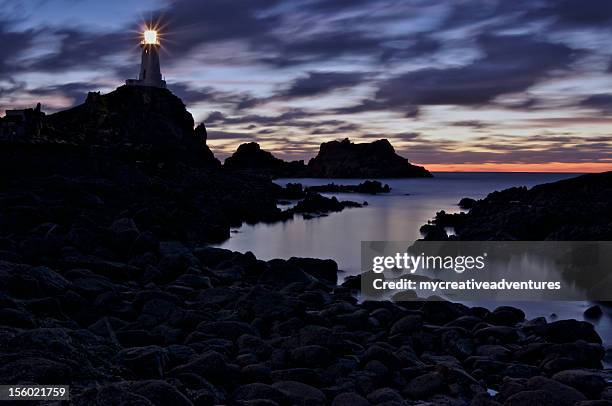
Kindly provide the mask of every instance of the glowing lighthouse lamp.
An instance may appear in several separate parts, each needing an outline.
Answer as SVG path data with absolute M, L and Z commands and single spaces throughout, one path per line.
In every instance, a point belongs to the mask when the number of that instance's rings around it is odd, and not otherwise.
M 160 67 L 159 52 L 160 46 L 158 31 L 148 28 L 144 30 L 142 40 L 140 44 L 142 50 L 140 71 L 138 79 L 128 79 L 125 83 L 129 86 L 144 86 L 162 88 L 166 88 L 166 83 L 162 77 Z
M 159 45 L 159 42 L 157 36 L 157 30 L 148 29 L 144 31 L 143 35 L 143 39 L 142 43 L 148 45 Z

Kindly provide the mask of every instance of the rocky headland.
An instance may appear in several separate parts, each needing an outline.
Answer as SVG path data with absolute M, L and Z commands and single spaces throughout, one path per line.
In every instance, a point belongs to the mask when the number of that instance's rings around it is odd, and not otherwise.
M 431 239 L 452 238 L 477 241 L 488 240 L 540 240 L 603 241 L 612 240 L 612 172 L 584 175 L 552 183 L 539 185 L 532 188 L 517 187 L 491 193 L 486 198 L 477 201 L 469 198 L 462 199 L 459 204 L 466 212 L 454 214 L 439 211 L 433 220 L 422 228 L 426 238 Z M 453 227 L 455 236 L 448 237 L 445 231 L 446 227 Z
M 322 143 L 318 154 L 306 164 L 302 161 L 295 161 L 287 162 L 275 157 L 269 152 L 262 150 L 257 143 L 242 144 L 233 155 L 225 160 L 224 166 L 229 169 L 264 173 L 277 178 L 281 177 L 304 178 L 395 178 L 432 177 L 431 173 L 421 166 L 412 165 L 404 158 L 398 155 L 388 140 L 383 139 L 368 143 L 352 143 L 348 138 L 341 141 L 334 141 Z
M 278 197 L 297 192 L 298 187 L 281 188 L 262 175 L 226 172 L 207 154 L 201 129 L 169 127 L 172 140 L 139 139 L 138 121 L 152 119 L 168 98 L 149 105 L 149 95 L 128 88 L 126 97 L 142 115 L 133 118 L 123 99 L 91 100 L 70 114 L 54 116 L 36 142 L 1 145 L 0 170 L 0 381 L 4 384 L 70 384 L 73 405 L 135 404 L 140 405 L 386 405 L 599 405 L 612 400 L 609 378 L 601 370 L 604 348 L 591 324 L 574 320 L 526 320 L 523 311 L 506 306 L 493 310 L 434 300 L 400 302 L 376 301 L 359 303 L 350 284 L 337 285 L 339 270 L 335 261 L 303 258 L 262 261 L 251 255 L 211 247 L 208 243 L 228 237 L 229 227 L 245 221 L 275 221 L 286 216 L 275 204 Z M 338 205 L 306 191 L 301 206 L 303 210 L 336 209 Z M 163 156 L 163 146 L 174 152 Z M 199 156 L 206 162 L 189 163 Z M 198 144 L 194 152 L 185 147 Z M 176 109 L 177 116 L 189 117 Z

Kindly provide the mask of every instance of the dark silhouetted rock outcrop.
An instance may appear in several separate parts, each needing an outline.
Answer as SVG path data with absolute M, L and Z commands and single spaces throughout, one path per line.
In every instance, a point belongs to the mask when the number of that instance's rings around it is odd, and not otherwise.
M 378 181 L 373 181 L 367 180 L 357 185 L 339 185 L 332 183 L 325 185 L 313 186 L 309 186 L 307 190 L 323 193 L 353 193 L 370 194 L 389 193 L 391 189 L 388 184 L 383 184 Z
M 345 139 L 341 141 L 333 141 L 321 144 L 318 155 L 308 162 L 309 174 L 314 177 L 331 178 L 393 178 L 416 177 L 428 177 L 432 176 L 425 168 L 411 164 L 404 158 L 396 154 L 395 150 L 388 140 L 384 139 L 368 143 L 355 144 Z
M 235 153 L 224 161 L 224 168 L 235 170 L 248 170 L 266 173 L 274 177 L 300 177 L 306 173 L 306 167 L 303 161 L 297 161 L 287 162 L 281 159 L 274 157 L 270 152 L 262 150 L 258 143 L 253 142 L 240 145 Z
M 342 141 L 334 141 L 321 144 L 320 150 L 317 156 L 309 161 L 308 165 L 304 165 L 304 161 L 295 161 L 287 162 L 274 156 L 269 152 L 265 151 L 255 142 L 240 145 L 236 152 L 225 160 L 224 167 L 228 169 L 263 173 L 273 177 L 316 178 L 393 178 L 416 177 L 429 177 L 433 176 L 425 168 L 411 164 L 404 158 L 396 154 L 394 149 L 387 140 L 380 140 L 370 143 L 355 144 L 346 139 Z
M 530 189 L 523 187 L 516 187 L 492 193 L 482 200 L 472 201 L 469 213 L 450 214 L 443 212 L 438 212 L 431 225 L 426 226 L 424 231 L 432 231 L 432 225 L 442 228 L 453 227 L 458 239 L 479 241 L 480 240 L 595 240 L 604 241 L 612 239 L 612 171 L 602 173 L 584 175 L 551 183 L 538 185 Z
M 180 161 L 192 165 L 214 167 L 220 165 L 206 145 L 205 130 L 201 124 L 195 132 L 193 118 L 181 100 L 168 89 L 148 87 L 123 86 L 107 94 L 89 93 L 85 103 L 70 109 L 53 114 L 46 118 L 39 142 L 60 142 L 78 145 L 93 146 L 124 155 L 130 155 L 139 160 Z

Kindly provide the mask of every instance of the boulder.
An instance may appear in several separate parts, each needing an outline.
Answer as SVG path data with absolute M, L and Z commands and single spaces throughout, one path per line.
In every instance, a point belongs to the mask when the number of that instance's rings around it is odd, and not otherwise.
M 561 371 L 553 375 L 552 379 L 566 385 L 577 389 L 589 398 L 597 398 L 606 386 L 606 380 L 597 371 L 587 370 L 573 369 L 575 370 L 569 370 Z
M 272 387 L 278 390 L 294 404 L 323 405 L 327 404 L 325 395 L 321 390 L 303 383 L 292 381 L 281 381 L 273 384 Z

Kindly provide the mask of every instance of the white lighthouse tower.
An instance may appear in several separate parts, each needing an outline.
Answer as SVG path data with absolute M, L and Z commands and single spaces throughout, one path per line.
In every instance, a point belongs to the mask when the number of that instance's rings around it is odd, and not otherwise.
M 140 73 L 138 79 L 127 79 L 126 84 L 130 86 L 144 86 L 162 88 L 166 88 L 166 82 L 163 80 L 160 68 L 159 52 L 160 46 L 157 31 L 150 29 L 146 29 L 143 34 L 143 38 L 140 44 L 142 49 Z

